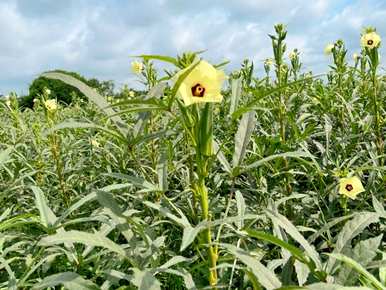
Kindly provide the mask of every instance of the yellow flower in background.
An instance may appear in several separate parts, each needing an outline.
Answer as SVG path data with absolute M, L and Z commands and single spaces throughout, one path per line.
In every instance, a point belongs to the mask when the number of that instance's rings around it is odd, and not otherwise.
M 264 65 L 268 66 L 272 66 L 274 64 L 274 60 L 270 58 L 269 58 L 264 61 Z
M 135 95 L 134 91 L 129 91 L 129 97 L 134 97 Z
M 51 112 L 56 111 L 58 107 L 58 105 L 55 99 L 49 99 L 44 102 L 44 104 L 47 110 Z
M 349 178 L 344 178 L 340 179 L 339 184 L 339 193 L 348 197 L 352 199 L 355 199 L 358 194 L 365 191 L 360 179 L 356 176 Z
M 48 95 L 52 94 L 51 93 L 51 90 L 47 88 L 45 88 L 44 92 Z
M 356 53 L 354 53 L 353 56 L 352 55 L 354 61 L 357 61 L 360 57 L 361 56 Z
M 96 140 L 95 139 L 91 139 L 90 142 L 93 147 L 100 147 L 100 143 Z
M 373 31 L 362 35 L 361 40 L 361 46 L 364 47 L 371 49 L 379 47 L 379 46 L 381 42 L 381 37 L 374 31 Z
M 331 54 L 334 47 L 334 44 L 329 44 L 325 47 L 324 52 L 326 55 L 327 55 Z
M 195 103 L 214 102 L 221 102 L 223 98 L 221 94 L 221 90 L 222 84 L 226 77 L 223 71 L 218 70 L 212 65 L 205 61 L 201 60 L 198 65 L 194 68 L 184 80 L 178 88 L 177 95 L 184 101 L 185 107 Z M 177 77 L 189 68 L 187 68 L 179 72 L 176 76 Z
M 289 56 L 290 61 L 291 60 L 293 60 L 297 57 L 297 53 L 295 51 L 291 51 L 288 56 Z
M 137 61 L 133 61 L 131 64 L 132 73 L 133 71 L 135 74 L 139 74 L 141 73 L 143 69 L 143 65 L 142 63 Z

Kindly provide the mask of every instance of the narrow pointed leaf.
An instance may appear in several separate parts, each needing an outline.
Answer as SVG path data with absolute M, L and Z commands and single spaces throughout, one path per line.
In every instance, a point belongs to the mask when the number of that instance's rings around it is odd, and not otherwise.
M 238 130 L 235 136 L 235 150 L 233 156 L 233 160 L 232 164 L 233 168 L 240 165 L 244 158 L 246 154 L 247 147 L 250 141 L 252 133 L 255 127 L 256 123 L 255 112 L 251 111 L 243 115 L 239 124 Z
M 43 193 L 40 188 L 35 186 L 31 186 L 31 188 L 35 196 L 35 204 L 39 211 L 42 224 L 46 227 L 49 227 L 54 225 L 57 219 L 57 218 L 53 212 L 49 207 L 47 203 L 47 201 Z
M 48 72 L 41 75 L 43 77 L 60 80 L 67 84 L 75 87 L 81 91 L 87 98 L 95 104 L 108 116 L 113 115 L 116 113 L 110 106 L 106 99 L 102 96 L 94 89 L 90 87 L 84 83 L 73 77 L 69 75 L 61 73 L 55 72 Z M 128 131 L 127 127 L 122 119 L 118 116 L 114 116 L 110 118 L 116 125 L 120 132 L 125 136 L 127 135 Z
M 67 289 L 88 290 L 97 290 L 100 288 L 90 281 L 86 280 L 79 275 L 75 273 L 71 272 L 65 272 L 61 273 L 55 274 L 45 277 L 42 281 L 36 284 L 31 288 L 34 290 L 41 290 L 46 289 L 50 287 L 54 287 L 62 285 Z
M 69 242 L 70 243 L 80 243 L 88 246 L 92 246 L 105 248 L 122 256 L 125 256 L 125 252 L 123 248 L 109 239 L 97 233 L 90 233 L 74 230 L 58 233 L 43 238 L 39 241 L 39 245 L 44 246 L 55 245 Z

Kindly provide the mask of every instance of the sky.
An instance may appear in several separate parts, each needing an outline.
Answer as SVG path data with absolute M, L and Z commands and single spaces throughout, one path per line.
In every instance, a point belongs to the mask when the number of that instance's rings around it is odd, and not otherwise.
M 59 0 L 0 0 L 0 94 L 6 94 L 12 91 L 22 94 L 28 94 L 28 86 L 42 72 L 55 69 L 62 69 L 78 72 L 88 78 L 96 77 L 101 80 L 113 80 L 118 88 L 125 84 L 134 87 L 138 87 L 138 82 L 130 69 L 131 56 L 142 54 L 158 54 L 175 56 L 185 51 L 207 50 L 202 57 L 214 63 L 219 63 L 225 60 L 230 61 L 225 70 L 229 72 L 238 68 L 243 59 L 248 58 L 253 61 L 258 73 L 263 71 L 263 60 L 272 56 L 272 48 L 268 34 L 274 31 L 273 26 L 278 23 L 285 23 L 288 29 L 287 44 L 289 50 L 296 48 L 300 50 L 304 70 L 319 73 L 327 72 L 330 56 L 324 55 L 323 50 L 326 45 L 339 39 L 343 39 L 349 51 L 349 57 L 360 50 L 359 38 L 362 28 L 368 26 L 375 26 L 380 36 L 386 38 L 386 0 L 312 0 L 196 0 L 192 1 L 176 0 Z M 381 53 L 386 53 L 383 46 Z

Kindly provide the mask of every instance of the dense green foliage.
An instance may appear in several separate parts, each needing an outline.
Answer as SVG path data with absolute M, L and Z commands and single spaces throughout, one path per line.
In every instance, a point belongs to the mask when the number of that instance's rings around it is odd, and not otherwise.
M 335 42 L 330 55 L 333 61 L 326 78 L 302 72 L 299 51 L 294 51 L 287 60 L 284 27 L 278 25 L 272 39 L 274 59 L 264 63 L 266 77 L 256 78 L 255 66 L 248 61 L 230 75 L 223 92 L 224 100 L 220 103 L 185 106 L 176 96 L 177 87 L 198 64 L 193 53 L 178 57 L 144 56 L 144 66 L 140 77 L 148 91 L 110 106 L 106 98 L 91 88 L 64 74 L 48 73 L 43 77 L 77 87 L 89 101 L 78 100 L 67 107 L 59 106 L 57 110 L 48 110 L 40 100 L 33 109 L 19 110 L 15 98 L 1 108 L 0 197 L 0 289 L 163 289 L 386 289 L 385 208 L 386 187 L 384 138 L 386 130 L 385 113 L 386 86 L 373 50 L 364 48 L 352 65 L 342 41 Z M 347 176 L 359 176 L 365 189 L 354 200 L 338 193 L 339 182 Z M 151 60 L 172 62 L 177 69 L 188 68 L 185 73 L 171 79 L 175 72 L 167 72 L 164 78 L 155 72 Z

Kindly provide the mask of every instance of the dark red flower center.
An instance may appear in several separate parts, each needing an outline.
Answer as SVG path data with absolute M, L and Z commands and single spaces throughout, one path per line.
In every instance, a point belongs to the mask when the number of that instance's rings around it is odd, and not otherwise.
M 349 191 L 353 190 L 353 186 L 351 184 L 347 184 L 345 187 L 346 190 Z
M 197 84 L 195 85 L 191 88 L 192 94 L 193 96 L 198 97 L 203 97 L 205 93 L 205 89 L 201 84 Z
M 370 39 L 370 40 L 367 41 L 368 46 L 369 45 L 371 45 L 375 42 L 374 41 Z

